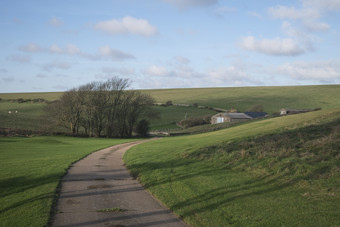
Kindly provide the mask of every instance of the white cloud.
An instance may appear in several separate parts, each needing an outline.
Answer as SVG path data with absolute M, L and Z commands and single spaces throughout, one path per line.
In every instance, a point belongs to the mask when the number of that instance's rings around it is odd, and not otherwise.
M 19 47 L 19 51 L 20 50 L 24 52 L 37 52 L 42 51 L 42 48 L 38 45 L 34 43 L 30 43 Z
M 268 11 L 273 18 L 282 19 L 295 19 L 293 20 L 302 19 L 307 19 L 305 18 L 312 19 L 317 19 L 321 17 L 320 13 L 317 10 L 309 8 L 304 8 L 299 10 L 294 8 L 295 7 L 290 7 L 278 5 L 279 6 L 274 7 L 270 7 Z
M 258 18 L 262 18 L 262 15 L 260 13 L 252 11 L 250 11 L 249 10 L 248 15 L 253 16 Z
M 112 78 L 112 76 L 117 76 L 115 75 L 126 77 L 126 76 L 130 76 L 135 74 L 135 70 L 134 68 L 120 67 L 122 68 L 112 67 L 104 67 L 101 69 L 104 74 L 105 74 L 104 76 L 100 75 L 96 76 L 102 78 Z
M 35 76 L 38 78 L 46 78 L 48 77 L 44 74 L 39 73 Z
M 283 19 L 296 20 L 301 21 L 302 26 L 306 29 L 312 32 L 322 32 L 327 31 L 330 29 L 330 25 L 326 23 L 318 21 L 322 16 L 318 8 L 306 8 L 296 9 L 295 7 L 291 7 L 283 6 L 279 5 L 279 6 L 269 8 L 268 11 L 270 15 L 274 18 L 279 19 Z
M 12 55 L 14 56 L 10 56 L 7 58 L 8 60 L 20 63 L 27 63 L 31 61 L 31 56 L 23 55 Z
M 242 69 L 233 65 L 232 66 L 226 67 L 222 67 L 214 69 L 211 69 L 208 73 L 209 80 L 211 80 L 214 84 L 227 85 L 238 85 L 246 83 L 251 80 L 250 79 L 250 78 L 243 68 Z
M 221 6 L 223 7 L 219 7 L 215 9 L 213 13 L 214 13 L 215 16 L 219 17 L 223 17 L 223 15 L 232 13 L 237 11 L 237 9 L 235 8 L 230 7 L 226 6 Z
M 173 5 L 177 8 L 182 10 L 197 7 L 205 7 L 213 5 L 217 3 L 219 1 L 217 0 L 163 0 L 163 1 Z
M 256 79 L 252 78 L 248 73 L 250 67 L 254 67 L 244 64 L 240 61 L 241 62 L 236 62 L 229 66 L 224 67 L 212 68 L 200 72 L 187 65 L 174 65 L 174 68 L 167 68 L 162 66 L 154 65 L 151 66 L 142 72 L 147 79 L 143 86 L 147 83 L 149 87 L 191 87 L 196 87 L 231 86 L 235 86 L 260 85 L 264 84 L 262 82 Z M 159 79 L 161 76 L 161 80 Z
M 340 1 L 338 0 L 301 0 L 304 6 L 309 7 L 311 7 L 322 10 L 336 11 L 340 11 Z
M 144 73 L 145 73 L 151 76 L 164 77 L 172 75 L 170 74 L 172 73 L 165 68 L 165 67 L 154 65 L 151 66 L 145 70 L 144 69 Z
M 53 53 L 63 54 L 78 55 L 85 55 L 85 54 L 81 52 L 79 48 L 76 45 L 72 44 L 68 44 L 65 48 L 60 47 L 56 44 L 54 44 L 50 46 L 49 51 Z
M 64 23 L 61 19 L 54 17 L 53 16 L 49 22 L 50 25 L 57 27 L 62 26 Z
M 114 35 L 119 34 L 129 34 L 145 36 L 152 36 L 156 34 L 157 34 L 157 28 L 151 25 L 147 20 L 143 19 L 139 19 L 127 16 L 119 20 L 115 19 L 100 22 L 95 25 L 95 28 L 108 34 Z
M 132 59 L 136 58 L 132 55 L 116 49 L 112 48 L 108 46 L 103 46 L 99 48 L 97 53 L 93 54 L 86 53 L 79 49 L 76 45 L 72 44 L 67 44 L 66 46 L 62 47 L 56 44 L 52 44 L 49 48 L 43 48 L 36 44 L 31 43 L 24 46 L 19 47 L 20 50 L 26 52 L 38 52 L 54 54 L 71 55 L 79 56 L 80 57 L 89 59 L 94 61 L 99 60 L 107 59 L 115 61 L 122 61 L 128 59 Z M 23 63 L 25 59 L 22 56 L 21 58 L 17 57 L 11 57 L 10 60 L 13 60 L 20 61 L 20 59 Z M 46 67 L 49 68 L 51 67 Z
M 185 65 L 190 63 L 190 60 L 188 58 L 181 56 L 178 56 L 174 57 L 175 61 L 180 64 L 185 64 Z
M 0 68 L 0 73 L 7 73 L 8 72 L 7 69 L 3 68 Z
M 238 45 L 244 49 L 261 53 L 269 55 L 280 56 L 293 56 L 298 55 L 304 53 L 304 51 L 293 39 L 287 38 L 281 39 L 283 38 L 267 39 L 257 40 L 252 36 L 247 36 L 249 37 L 244 37 Z
M 51 44 L 50 51 L 53 53 L 63 53 L 64 52 L 60 47 L 55 44 L 53 44 L 52 46 Z
M 109 59 L 116 61 L 120 61 L 128 59 L 132 59 L 136 58 L 134 56 L 115 49 L 108 46 L 104 46 L 99 48 L 99 53 L 101 57 Z
M 324 32 L 329 30 L 330 29 L 330 25 L 326 23 L 322 22 L 313 21 L 309 20 L 307 20 L 303 22 L 303 25 L 309 30 L 313 32 Z
M 273 73 L 288 76 L 294 79 L 303 80 L 313 80 L 319 82 L 334 82 L 334 80 L 340 80 L 340 60 L 329 60 L 327 61 L 313 61 L 309 62 L 303 61 L 298 61 L 290 63 L 286 63 L 279 66 L 274 69 Z
M 42 66 L 42 68 L 46 71 L 52 71 L 54 68 L 66 70 L 71 68 L 72 67 L 70 63 L 66 62 L 62 62 L 56 61 L 57 62 L 47 63 Z
M 6 77 L 1 79 L 5 82 L 13 82 L 15 79 L 12 77 Z

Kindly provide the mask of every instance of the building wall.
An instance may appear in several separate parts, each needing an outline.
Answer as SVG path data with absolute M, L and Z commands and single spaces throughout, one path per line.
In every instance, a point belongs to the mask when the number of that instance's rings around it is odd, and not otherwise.
M 231 119 L 228 117 L 222 114 L 220 114 L 213 116 L 211 119 L 211 124 L 223 123 L 226 122 L 231 122 Z M 223 119 L 222 122 L 221 122 L 221 118 Z
M 251 120 L 249 119 L 231 119 L 230 123 L 231 122 L 241 122 Z

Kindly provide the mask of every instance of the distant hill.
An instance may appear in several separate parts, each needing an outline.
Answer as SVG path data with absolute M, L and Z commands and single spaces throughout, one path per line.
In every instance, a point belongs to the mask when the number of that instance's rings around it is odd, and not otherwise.
M 124 160 L 131 173 L 140 180 L 145 188 L 166 205 L 175 213 L 192 226 L 340 226 L 340 121 L 340 108 L 273 118 L 259 121 L 252 121 L 230 128 L 202 134 L 163 138 L 134 147 L 125 154 Z
M 161 118 L 151 121 L 151 125 L 152 129 L 167 129 L 178 128 L 175 124 L 186 117 L 197 117 L 217 113 L 211 110 L 196 108 L 199 106 L 227 109 L 234 108 L 239 111 L 243 112 L 248 110 L 255 106 L 262 106 L 264 111 L 270 114 L 277 113 L 282 108 L 312 109 L 316 108 L 329 109 L 340 107 L 340 85 L 317 85 L 313 86 L 299 86 L 243 87 L 205 88 L 160 89 L 140 90 L 144 93 L 149 94 L 156 99 L 156 103 L 165 103 L 171 100 L 173 104 L 190 104 L 191 107 L 182 106 L 162 107 L 154 107 L 160 111 Z M 3 101 L 0 104 L 0 127 L 13 127 L 14 121 L 18 125 L 25 125 L 31 122 L 30 128 L 34 129 L 34 122 L 38 122 L 39 114 L 41 114 L 45 103 L 39 104 L 34 103 L 16 104 L 5 101 L 11 99 L 36 99 L 41 98 L 50 101 L 58 99 L 62 94 L 62 92 L 43 92 L 41 93 L 0 93 L 0 97 Z M 7 112 L 11 109 L 20 111 L 21 115 L 15 119 L 11 119 Z M 24 113 L 30 114 L 29 119 L 23 119 Z
M 196 103 L 200 105 L 225 109 L 235 108 L 240 111 L 245 111 L 255 105 L 262 105 L 265 112 L 272 114 L 279 111 L 282 108 L 315 108 L 319 107 L 326 109 L 340 107 L 340 85 L 317 85 L 313 86 L 298 86 L 244 87 L 204 88 L 182 89 L 170 89 L 148 90 L 141 91 L 147 93 L 156 98 L 157 102 L 165 102 L 170 100 L 175 104 L 177 103 L 192 104 Z

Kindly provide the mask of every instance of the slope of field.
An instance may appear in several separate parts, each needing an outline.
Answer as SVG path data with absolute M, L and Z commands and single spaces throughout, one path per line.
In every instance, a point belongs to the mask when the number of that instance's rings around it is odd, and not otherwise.
M 40 126 L 40 117 L 44 112 L 45 103 L 22 103 L 12 102 L 0 101 L 0 127 L 5 128 L 16 128 L 34 130 L 39 130 Z
M 186 118 L 191 118 L 202 117 L 207 115 L 211 115 L 212 116 L 216 114 L 217 114 L 217 112 L 212 110 L 206 109 L 201 109 L 193 107 L 170 106 L 169 106 L 155 106 L 154 109 L 159 112 L 159 118 L 157 119 L 152 119 L 150 124 L 151 130 L 155 130 L 162 129 L 160 130 L 169 129 L 181 129 L 175 124 L 178 122 Z
M 118 139 L 108 139 L 53 137 L 34 137 L 30 138 L 0 137 L 0 226 L 46 226 L 47 224 L 56 190 L 61 177 L 65 174 L 67 168 L 74 162 L 96 150 L 121 143 L 129 142 L 134 140 Z
M 63 93 L 64 92 L 39 92 L 33 93 L 34 92 L 30 93 L 0 93 L 0 98 L 4 100 L 15 99 L 23 98 L 24 99 L 35 99 L 42 98 L 49 101 L 53 101 L 58 99 Z
M 289 108 L 309 108 L 313 109 L 319 107 L 326 109 L 335 108 L 340 106 L 340 85 L 319 85 L 317 86 L 309 86 L 269 87 L 211 88 L 177 89 L 142 90 L 143 93 L 149 94 L 156 99 L 156 103 L 164 103 L 171 100 L 174 104 L 196 104 L 204 106 L 226 109 L 235 108 L 240 111 L 245 111 L 255 105 L 262 105 L 265 111 L 270 114 L 278 112 L 282 107 Z M 3 99 L 0 103 L 0 127 L 9 128 L 27 127 L 32 128 L 32 122 L 39 122 L 39 118 L 43 108 L 47 104 L 27 103 L 18 104 L 6 101 L 7 99 L 19 99 L 17 98 L 30 99 L 42 98 L 51 101 L 59 98 L 62 93 L 53 92 L 51 93 L 0 93 L 0 99 Z M 214 111 L 204 110 L 196 108 L 190 109 L 187 107 L 172 107 L 168 109 L 161 107 L 155 107 L 160 113 L 161 119 L 155 119 L 151 120 L 151 127 L 153 130 L 175 128 L 175 123 L 183 119 L 189 111 L 189 117 L 197 117 L 215 113 Z M 9 115 L 8 110 L 20 110 L 19 115 Z M 29 112 L 21 111 L 21 109 L 25 109 L 27 105 L 31 105 Z M 35 130 L 39 129 L 36 124 L 33 124 Z
M 253 106 L 259 104 L 263 106 L 265 111 L 271 114 L 277 112 L 282 108 L 315 108 L 320 107 L 326 109 L 340 107 L 340 85 L 318 85 L 316 86 L 289 86 L 285 87 L 281 86 L 275 87 L 246 87 L 210 88 L 178 89 L 142 90 L 146 93 L 149 94 L 159 102 L 163 103 L 170 100 L 174 103 L 181 103 L 192 104 L 196 103 L 203 106 L 216 107 L 226 109 L 235 108 L 240 111 L 244 111 Z
M 244 124 L 239 126 L 214 132 L 197 135 L 171 138 L 165 138 L 135 147 L 127 152 L 124 159 L 132 174 L 138 177 L 145 187 L 177 214 L 193 226 L 224 226 L 228 225 L 243 226 L 340 226 L 340 220 L 340 109 L 334 109 L 276 118 Z

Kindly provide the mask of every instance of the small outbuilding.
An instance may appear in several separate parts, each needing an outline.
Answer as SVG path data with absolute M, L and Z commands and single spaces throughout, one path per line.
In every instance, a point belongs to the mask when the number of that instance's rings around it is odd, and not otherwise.
M 280 111 L 280 115 L 285 115 L 296 114 L 309 112 L 314 110 L 306 109 L 296 109 L 282 108 Z
M 270 116 L 267 114 L 269 113 L 263 112 L 244 112 L 244 113 L 252 118 L 262 118 Z
M 227 122 L 237 122 L 246 121 L 251 119 L 253 118 L 249 116 L 244 113 L 220 113 L 213 116 L 212 115 L 211 122 L 213 124 L 215 124 Z

